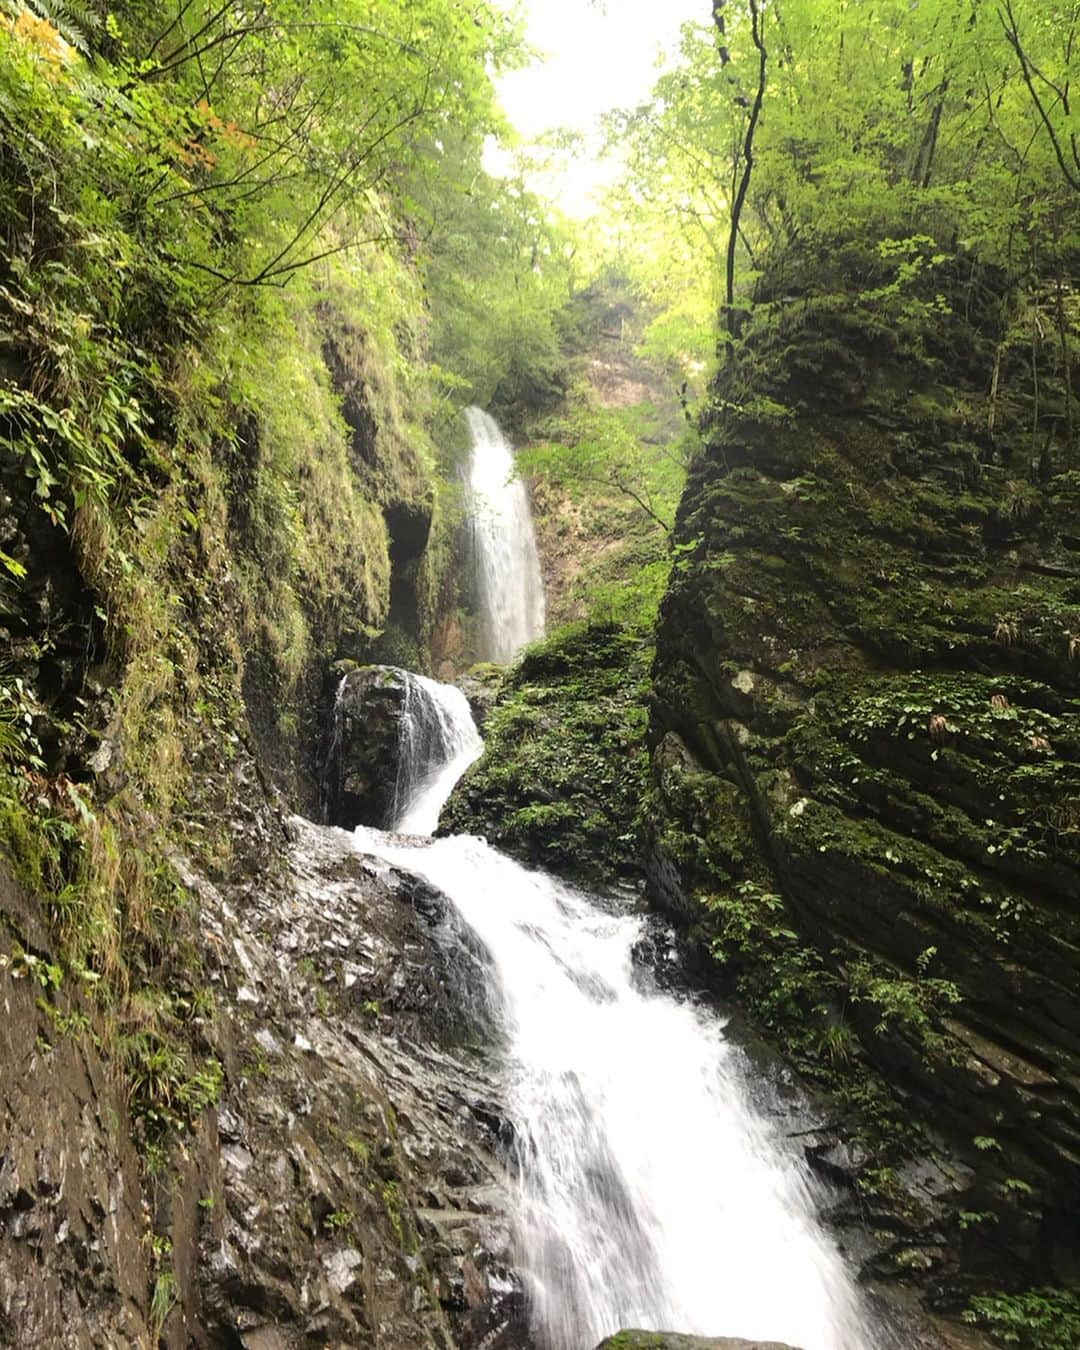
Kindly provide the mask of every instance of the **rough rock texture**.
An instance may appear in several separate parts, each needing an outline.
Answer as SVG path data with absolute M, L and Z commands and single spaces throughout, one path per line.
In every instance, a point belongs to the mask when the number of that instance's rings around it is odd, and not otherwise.
M 3 968 L 3 1151 L 0 1180 L 0 1328 L 13 1343 L 108 1348 L 149 1344 L 159 1323 L 166 1346 L 242 1346 L 254 1350 L 323 1344 L 418 1350 L 422 1347 L 516 1347 L 527 1343 L 520 1285 L 510 1265 L 508 1221 L 501 1207 L 508 1188 L 498 1156 L 504 1126 L 485 1059 L 475 1048 L 476 970 L 485 958 L 458 929 L 443 897 L 356 853 L 349 835 L 294 821 L 290 881 L 222 892 L 178 859 L 177 866 L 199 906 L 217 1012 L 205 1033 L 225 1066 L 225 1091 L 156 1180 L 139 1163 L 124 1128 L 126 1114 L 89 1039 L 94 1011 L 61 989 L 42 996 L 43 969 L 23 955 L 35 947 L 46 964 L 47 944 L 28 905 L 14 887 L 2 890 L 7 935 L 18 927 L 23 941 L 5 941 Z
M 652 647 L 646 635 L 613 624 L 572 626 L 530 648 L 505 676 L 484 716 L 485 752 L 452 795 L 440 821 L 442 830 L 481 833 L 499 847 L 566 877 L 595 884 L 610 884 L 640 877 L 636 816 L 647 784 L 644 696 Z
M 335 687 L 327 672 L 333 660 L 393 660 L 414 668 L 425 668 L 440 554 L 429 549 L 435 517 L 432 475 L 413 442 L 421 434 L 405 426 L 393 375 L 381 368 L 371 342 L 330 303 L 319 306 L 323 363 L 328 381 L 342 401 L 350 502 L 342 501 L 340 483 L 322 489 L 317 508 L 305 507 L 305 517 L 326 547 L 321 576 L 307 567 L 295 581 L 303 619 L 299 650 L 287 653 L 300 666 L 288 688 L 275 642 L 264 642 L 262 632 L 276 630 L 273 606 L 262 596 L 264 625 L 243 662 L 243 693 L 254 748 L 261 765 L 294 807 L 314 817 L 319 807 L 320 776 Z M 263 445 L 256 426 L 243 427 L 229 466 L 229 543 L 242 570 L 258 575 L 275 563 L 280 544 L 252 514 L 262 463 L 273 455 L 273 447 Z M 205 560 L 194 560 L 192 574 L 205 570 Z
M 727 1338 L 708 1338 L 670 1333 L 630 1330 L 621 1332 L 604 1340 L 596 1350 L 796 1350 L 780 1343 Z
M 1074 413 L 1049 333 L 1037 352 L 1040 389 L 1032 389 L 1030 347 L 1008 345 L 1009 302 L 986 274 L 958 268 L 951 313 L 912 328 L 857 306 L 851 295 L 819 296 L 799 272 L 776 281 L 782 314 L 750 344 L 744 411 L 717 413 L 679 514 L 678 559 L 660 623 L 652 730 L 655 794 L 649 872 L 653 892 L 680 920 L 724 987 L 743 996 L 765 1024 L 819 1064 L 865 1116 L 867 1061 L 896 1087 L 903 1115 L 931 1121 L 967 1166 L 929 1186 L 946 1200 L 913 1246 L 902 1233 L 888 1253 L 893 1269 L 954 1300 L 966 1279 L 1028 1282 L 1075 1277 L 1080 1191 L 1080 766 L 1080 541 L 1076 529 L 1078 454 L 1069 439 Z M 847 1170 L 875 1193 L 902 1191 L 868 1146 Z
M 360 824 L 381 827 L 387 825 L 393 813 L 401 718 L 406 696 L 405 673 L 394 666 L 364 666 L 347 674 L 338 688 L 334 710 L 332 734 L 326 769 L 326 817 L 331 824 L 352 828 Z
M 428 548 L 436 521 L 434 485 L 415 443 L 416 430 L 403 427 L 396 409 L 383 393 L 392 385 L 379 370 L 372 344 L 365 334 L 326 305 L 322 312 L 325 327 L 324 358 L 336 390 L 342 398 L 342 412 L 351 433 L 352 462 L 358 477 L 382 513 L 388 536 L 391 569 L 388 626 L 369 657 L 420 668 L 425 666 L 437 585 L 438 552 Z
M 0 940 L 0 1241 L 0 1345 L 139 1348 L 150 1342 L 147 1221 L 135 1154 L 128 1131 L 126 1105 L 89 1037 L 60 1029 L 63 1018 L 85 1013 L 79 1000 L 62 990 L 46 1005 L 41 979 L 51 979 L 40 964 L 50 948 L 35 905 L 0 871 L 0 912 L 5 924 Z

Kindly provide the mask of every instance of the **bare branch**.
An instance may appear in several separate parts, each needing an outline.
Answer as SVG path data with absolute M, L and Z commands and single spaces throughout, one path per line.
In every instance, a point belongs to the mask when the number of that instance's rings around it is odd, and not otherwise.
M 762 5 L 758 0 L 749 0 L 752 26 L 752 39 L 759 56 L 758 81 L 754 100 L 747 123 L 742 148 L 743 165 L 732 207 L 726 266 L 726 323 L 728 335 L 728 355 L 732 354 L 732 342 L 738 327 L 734 296 L 736 252 L 740 233 L 740 218 L 747 194 L 754 165 L 754 137 L 761 113 L 767 78 L 767 53 L 764 41 Z
M 1008 43 L 1013 49 L 1020 63 L 1023 77 L 1033 103 L 1048 134 L 1061 171 L 1067 182 L 1075 191 L 1080 191 L 1080 177 L 1069 169 L 1060 140 L 1032 78 L 1032 67 L 1020 36 L 1012 0 L 1004 0 L 998 12 Z M 1080 171 L 1080 159 L 1076 165 Z

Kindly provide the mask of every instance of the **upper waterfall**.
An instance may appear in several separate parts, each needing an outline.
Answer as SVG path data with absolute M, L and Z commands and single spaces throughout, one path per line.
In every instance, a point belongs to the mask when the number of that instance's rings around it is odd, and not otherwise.
M 493 418 L 475 406 L 465 414 L 473 441 L 468 474 L 469 517 L 481 627 L 479 657 L 505 664 L 524 646 L 544 634 L 545 601 L 529 498 L 524 484 L 515 474 L 513 450 Z

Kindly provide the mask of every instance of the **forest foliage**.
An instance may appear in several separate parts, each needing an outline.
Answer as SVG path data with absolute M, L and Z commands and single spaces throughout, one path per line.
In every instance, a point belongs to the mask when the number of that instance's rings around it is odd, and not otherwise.
M 135 1114 L 154 1131 L 182 1126 L 221 1076 L 194 1024 L 206 1020 L 185 900 L 168 859 L 175 847 L 225 876 L 239 840 L 229 834 L 252 680 L 265 687 L 278 740 L 296 740 L 306 670 L 335 656 L 334 641 L 371 639 L 387 622 L 391 560 L 379 470 L 359 461 L 327 365 L 326 342 L 349 343 L 376 431 L 396 455 L 397 491 L 410 501 L 429 501 L 436 460 L 462 403 L 558 379 L 556 319 L 569 282 L 562 239 L 521 186 L 489 178 L 479 162 L 485 137 L 504 133 L 492 76 L 522 56 L 519 29 L 498 7 L 445 0 L 242 3 L 178 0 L 168 4 L 6 0 L 0 6 L 0 501 L 0 847 L 19 880 L 43 898 L 57 938 L 56 984 L 92 995 L 108 1025 L 107 1045 L 129 1088 Z
M 1002 364 L 1029 367 L 1033 449 L 1075 440 L 1072 395 L 1080 250 L 1080 114 L 1076 84 L 1079 0 L 710 0 L 648 100 L 607 119 L 626 170 L 600 220 L 572 224 L 531 190 L 525 160 L 505 179 L 486 172 L 485 143 L 511 137 L 495 96 L 497 74 L 527 59 L 518 20 L 491 0 L 27 0 L 0 0 L 0 618 L 10 650 L 0 667 L 0 841 L 22 882 L 45 897 L 59 938 L 57 965 L 20 955 L 47 997 L 72 985 L 106 1012 L 135 1113 L 152 1133 L 183 1127 L 220 1089 L 221 1068 L 191 1030 L 211 1010 L 182 940 L 185 899 L 167 862 L 170 824 L 210 871 L 228 869 L 228 809 L 199 799 L 208 779 L 229 780 L 243 722 L 245 661 L 262 652 L 282 735 L 319 639 L 311 615 L 343 615 L 362 638 L 386 625 L 392 561 L 383 505 L 350 456 L 349 431 L 324 361 L 328 329 L 355 339 L 371 405 L 420 497 L 452 456 L 462 404 L 476 402 L 535 434 L 521 466 L 553 490 L 586 497 L 631 544 L 588 593 L 600 616 L 648 628 L 673 560 L 666 541 L 696 448 L 689 421 L 753 397 L 731 379 L 744 344 L 816 278 L 817 291 L 870 312 L 917 347 L 948 320 L 959 275 L 993 277 L 986 384 L 990 431 Z M 670 436 L 648 408 L 605 408 L 573 381 L 587 331 L 587 292 L 615 276 L 648 319 L 632 341 L 688 415 Z M 1014 1344 L 1054 1344 L 1042 1323 L 1064 1324 L 1060 1306 L 1036 1291 L 1025 1302 L 984 1301 L 972 1313 Z M 611 643 L 631 650 L 633 698 L 620 675 L 602 693 L 623 700 L 627 746 L 643 774 L 640 692 L 648 645 L 611 629 Z M 1048 411 L 1040 371 L 1052 350 L 1065 402 Z M 531 686 L 506 734 L 542 723 Z M 552 816 L 519 803 L 517 825 L 551 832 Z M 586 628 L 562 640 L 568 663 L 598 641 Z M 111 745 L 124 769 L 96 796 Z M 81 617 L 68 632 L 62 569 Z M 542 736 L 525 768 L 533 777 L 550 747 Z M 586 756 L 581 793 L 602 780 Z M 619 797 L 626 845 L 632 803 Z
M 661 77 L 649 101 L 610 117 L 609 137 L 626 154 L 628 170 L 613 209 L 628 223 L 621 240 L 659 309 L 648 340 L 677 358 L 700 394 L 718 355 L 714 316 L 721 313 L 723 353 L 760 299 L 763 272 L 781 273 L 785 258 L 813 258 L 825 285 L 863 281 L 863 298 L 889 320 L 908 326 L 933 325 L 943 303 L 932 286 L 935 272 L 964 260 L 998 269 L 1013 297 L 1011 341 L 1042 327 L 1065 333 L 1064 311 L 1075 311 L 1080 134 L 1075 84 L 1080 7 L 1068 0 L 926 0 L 841 5 L 828 0 L 718 0 L 709 17 L 684 29 L 680 62 Z M 727 295 L 728 256 L 735 264 L 733 292 Z

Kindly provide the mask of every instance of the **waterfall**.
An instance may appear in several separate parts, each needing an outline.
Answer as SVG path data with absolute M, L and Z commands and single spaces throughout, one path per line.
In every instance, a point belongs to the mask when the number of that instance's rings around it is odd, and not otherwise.
M 513 451 L 494 419 L 478 408 L 467 409 L 466 417 L 473 442 L 468 475 L 468 510 L 481 632 L 479 658 L 504 663 L 512 659 L 523 646 L 544 634 L 545 602 L 531 512 L 526 486 L 515 474 Z
M 465 696 L 459 689 L 410 672 L 404 672 L 405 690 L 400 722 L 398 761 L 391 818 L 393 831 L 403 834 L 431 835 L 437 826 L 439 813 L 453 787 L 468 767 L 482 753 L 482 741 L 477 731 Z
M 427 879 L 445 893 L 491 957 L 489 1004 L 499 1025 L 504 1097 L 515 1135 L 515 1227 L 519 1266 L 527 1282 L 537 1350 L 582 1350 L 623 1326 L 785 1341 L 804 1350 L 866 1350 L 891 1343 L 879 1327 L 869 1331 L 852 1277 L 816 1217 L 815 1184 L 802 1158 L 785 1148 L 770 1120 L 777 1103 L 756 1104 L 749 1070 L 715 1014 L 650 986 L 631 960 L 642 920 L 513 861 L 472 836 L 422 841 L 359 828 L 356 847 Z M 455 774 L 478 752 L 481 742 L 461 693 L 414 676 L 416 698 L 406 706 L 412 737 L 399 830 L 433 830 Z M 439 747 L 434 765 L 424 766 L 428 746 Z
M 343 677 L 338 683 L 335 693 L 330 726 L 330 735 L 319 780 L 319 795 L 320 819 L 330 820 L 337 809 L 341 788 L 341 752 L 343 737 L 343 701 L 347 679 Z

